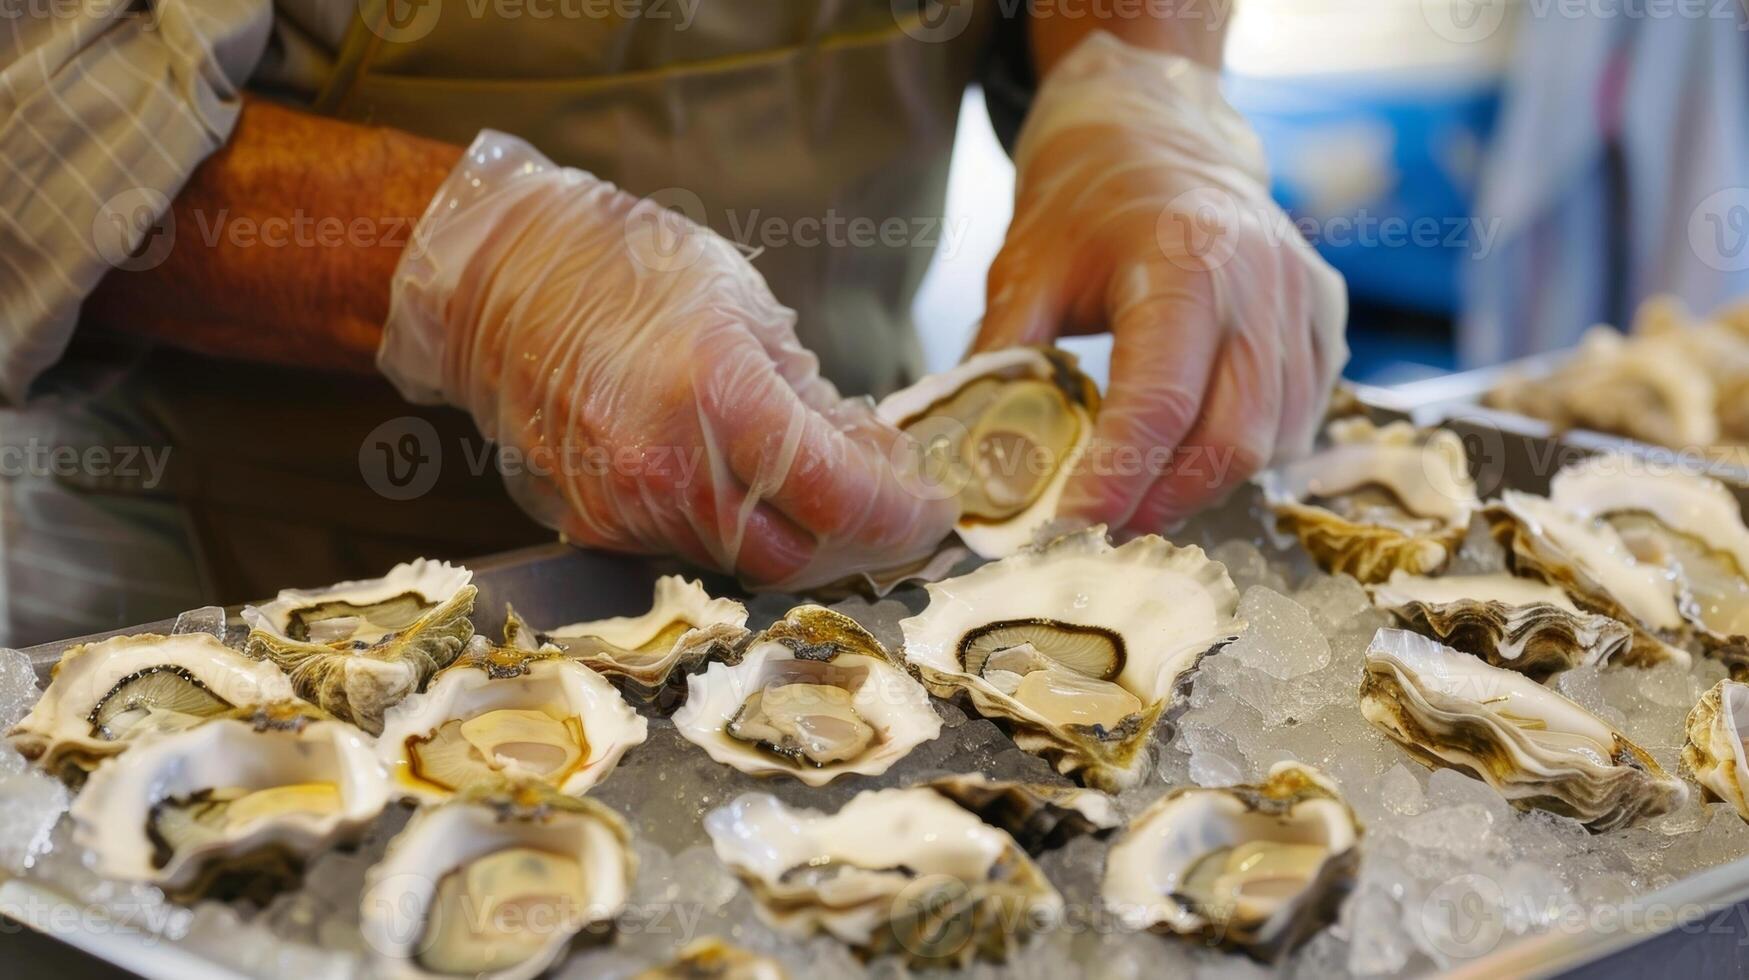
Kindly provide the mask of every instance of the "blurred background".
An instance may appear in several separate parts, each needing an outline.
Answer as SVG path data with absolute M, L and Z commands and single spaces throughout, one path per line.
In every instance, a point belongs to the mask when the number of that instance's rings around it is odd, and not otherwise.
M 1210 17 L 1228 16 L 1227 95 L 1259 131 L 1271 166 L 1274 193 L 1326 259 L 1347 276 L 1351 297 L 1349 378 L 1377 384 L 1399 383 L 1569 346 L 1593 323 L 1625 325 L 1642 299 L 1670 291 L 1701 314 L 1749 293 L 1749 23 L 1739 0 L 1316 0 L 1201 0 Z M 983 273 L 1000 244 L 1011 208 L 1013 170 L 989 126 L 980 92 L 968 94 L 950 183 L 946 237 L 914 311 L 933 370 L 959 359 L 983 306 Z M 1102 376 L 1109 337 L 1070 342 Z

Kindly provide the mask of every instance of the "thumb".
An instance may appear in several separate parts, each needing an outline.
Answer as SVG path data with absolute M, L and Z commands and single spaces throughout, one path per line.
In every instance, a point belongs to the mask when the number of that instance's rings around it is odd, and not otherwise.
M 987 279 L 986 311 L 969 353 L 974 353 L 1017 346 L 1047 344 L 1059 335 L 1065 305 L 1055 276 L 1035 262 L 1029 261 L 1020 249 L 1006 244 L 992 264 Z

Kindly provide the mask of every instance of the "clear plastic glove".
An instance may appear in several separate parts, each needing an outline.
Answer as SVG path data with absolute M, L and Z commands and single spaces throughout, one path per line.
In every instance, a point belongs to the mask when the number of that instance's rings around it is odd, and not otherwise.
M 581 544 L 639 553 L 672 553 L 764 583 L 801 587 L 914 560 L 932 551 L 957 517 L 952 502 L 910 493 L 888 462 L 909 457 L 904 435 L 876 420 L 866 400 L 843 400 L 794 336 L 794 313 L 778 304 L 755 269 L 729 242 L 650 200 L 636 198 L 582 171 L 558 167 L 515 137 L 487 131 L 480 135 L 434 198 L 397 270 L 378 365 L 410 400 L 451 403 L 469 410 L 485 436 L 497 442 L 508 487 L 529 514 Z
M 988 280 L 988 306 L 976 349 L 1049 342 L 1059 335 L 1111 331 L 1115 338 L 1110 383 L 1093 444 L 1066 489 L 1059 513 L 1138 533 L 1156 531 L 1191 514 L 1273 459 L 1307 452 L 1346 354 L 1346 294 L 1342 278 L 1311 249 L 1270 196 L 1257 136 L 1219 94 L 1217 73 L 1193 61 L 1132 47 L 1102 32 L 1079 43 L 1046 77 L 1019 137 L 1015 217 Z

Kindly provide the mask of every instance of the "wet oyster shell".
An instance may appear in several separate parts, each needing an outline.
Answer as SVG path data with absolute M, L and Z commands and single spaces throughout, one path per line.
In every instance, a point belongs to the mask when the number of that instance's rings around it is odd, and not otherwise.
M 1110 797 L 1100 792 L 1071 786 L 996 780 L 977 773 L 939 777 L 923 784 L 976 815 L 986 823 L 1010 834 L 1029 854 L 1036 855 L 1063 845 L 1071 838 L 1086 835 L 1102 835 L 1120 826 L 1123 821 Z
M 1365 417 L 1333 421 L 1327 429 L 1330 445 L 1314 455 L 1265 472 L 1256 479 L 1276 517 L 1278 530 L 1293 534 L 1324 570 L 1349 574 L 1364 583 L 1381 582 L 1396 570 L 1425 575 L 1440 572 L 1462 545 L 1471 517 L 1480 503 L 1461 438 L 1446 429 L 1418 430 L 1405 421 L 1378 427 Z
M 1059 771 L 1108 792 L 1131 785 L 1139 778 L 1151 732 L 1193 667 L 1206 652 L 1234 639 L 1244 626 L 1234 616 L 1239 596 L 1224 567 L 1195 547 L 1179 548 L 1156 536 L 1144 536 L 1114 548 L 1096 526 L 928 587 L 929 604 L 921 614 L 902 621 L 906 658 L 935 696 L 964 696 L 981 715 L 1007 722 L 1017 746 L 1051 761 Z M 1114 726 L 1088 725 L 1043 714 L 967 667 L 967 655 L 979 639 L 1009 628 L 1038 629 L 1101 637 L 1117 651 L 1120 669 L 1106 681 L 1130 694 L 1141 707 Z
M 1350 807 L 1320 772 L 1293 762 L 1277 763 L 1262 784 L 1214 788 L 1187 787 L 1171 792 L 1139 815 L 1109 851 L 1101 894 L 1106 907 L 1130 929 L 1145 928 L 1239 950 L 1262 962 L 1275 962 L 1330 923 L 1355 881 L 1362 828 Z M 1323 847 L 1316 870 L 1302 888 L 1265 917 L 1201 907 L 1186 896 L 1186 882 L 1198 862 L 1221 850 L 1256 841 Z
M 932 790 L 918 787 L 861 792 L 833 814 L 790 808 L 768 794 L 746 794 L 707 815 L 704 824 L 718 858 L 736 873 L 753 897 L 761 919 L 796 938 L 825 931 L 864 956 L 895 955 L 914 965 L 963 966 L 977 958 L 1001 962 L 1035 929 L 1047 926 L 1062 912 L 1062 898 L 1013 839 Z
M 1649 753 L 1584 708 L 1517 672 L 1497 668 L 1412 632 L 1380 629 L 1369 649 L 1361 687 L 1361 713 L 1428 768 L 1449 767 L 1484 780 L 1518 809 L 1542 809 L 1579 820 L 1594 832 L 1611 831 L 1675 809 L 1687 798 L 1686 784 L 1664 771 Z
M 476 592 L 468 569 L 446 563 L 421 559 L 398 565 L 382 578 L 343 582 L 321 590 L 284 589 L 273 602 L 244 608 L 242 615 L 251 628 L 245 650 L 250 656 L 275 662 L 290 676 L 298 695 L 374 734 L 381 730 L 383 711 L 423 686 L 433 673 L 453 661 L 473 632 L 470 616 Z M 307 621 L 311 613 L 332 611 L 335 607 L 394 609 L 397 620 L 411 613 L 412 619 L 386 628 L 363 615 Z
M 1374 604 L 1390 612 L 1407 627 L 1499 667 L 1515 670 L 1539 680 L 1574 667 L 1611 662 L 1630 648 L 1635 633 L 1625 624 L 1604 615 L 1581 612 L 1560 588 L 1500 573 L 1430 578 L 1409 575 L 1399 570 L 1385 583 L 1369 587 Z
M 1744 741 L 1749 738 L 1749 684 L 1726 679 L 1721 681 L 1706 692 L 1686 719 L 1686 742 L 1682 755 L 1683 762 L 1702 787 L 1705 799 L 1729 802 L 1743 819 L 1749 820 L 1749 754 Z
M 381 976 L 415 980 L 459 975 L 432 970 L 422 959 L 436 944 L 429 911 L 442 881 L 480 859 L 510 848 L 528 848 L 575 860 L 584 875 L 584 894 L 566 895 L 555 903 L 548 894 L 535 907 L 518 906 L 505 910 L 516 914 L 504 920 L 513 928 L 524 920 L 540 940 L 526 960 L 496 969 L 466 974 L 488 980 L 531 980 L 561 959 L 579 933 L 606 933 L 629 899 L 637 863 L 627 825 L 615 812 L 593 801 L 559 794 L 541 784 L 513 783 L 476 787 L 443 804 L 421 809 L 390 843 L 382 860 L 367 873 L 360 909 L 360 929 Z M 488 909 L 467 909 L 473 917 L 487 917 Z
M 787 980 L 788 974 L 777 961 L 726 942 L 717 936 L 707 936 L 689 943 L 678 951 L 673 959 L 665 964 L 637 973 L 632 980 Z

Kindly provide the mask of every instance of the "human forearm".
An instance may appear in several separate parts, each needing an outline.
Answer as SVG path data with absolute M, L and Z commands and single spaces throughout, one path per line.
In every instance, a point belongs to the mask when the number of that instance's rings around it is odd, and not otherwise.
M 144 270 L 111 270 L 83 308 L 82 327 L 125 332 L 214 355 L 314 367 L 370 370 L 387 313 L 391 275 L 430 197 L 459 159 L 461 148 L 393 130 L 335 121 L 249 98 L 229 144 L 202 163 L 172 203 L 173 244 L 158 264 Z
M 1132 45 L 1170 54 L 1186 56 L 1215 69 L 1221 67 L 1226 25 L 1232 13 L 1232 4 L 1184 2 L 1160 13 L 1106 5 L 1106 16 L 1093 16 L 1088 7 L 1060 6 L 1055 0 L 1042 0 L 1032 5 L 1028 28 L 1035 68 L 1041 78 L 1090 33 L 1103 30 Z M 1079 10 L 1080 16 L 1068 15 Z

